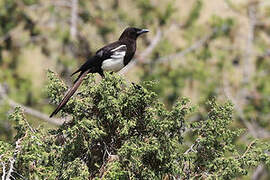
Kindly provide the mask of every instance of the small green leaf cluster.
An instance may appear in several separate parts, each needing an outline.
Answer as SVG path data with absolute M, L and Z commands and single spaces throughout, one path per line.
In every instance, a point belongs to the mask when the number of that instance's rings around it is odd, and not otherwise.
M 235 144 L 235 139 L 244 131 L 240 129 L 236 130 L 231 130 L 229 125 L 232 123 L 232 118 L 233 106 L 230 102 L 223 105 L 218 105 L 215 100 L 211 100 L 208 104 L 209 112 L 205 120 L 191 123 L 191 127 L 197 135 L 197 139 L 188 153 L 185 154 L 185 163 L 184 177 L 191 177 L 210 178 L 230 179 L 235 178 L 240 176 L 247 175 L 249 168 L 257 166 L 262 162 L 269 164 L 270 156 L 266 154 L 269 150 L 269 145 L 261 142 L 257 140 L 253 140 L 246 148 L 245 152 L 239 152 Z

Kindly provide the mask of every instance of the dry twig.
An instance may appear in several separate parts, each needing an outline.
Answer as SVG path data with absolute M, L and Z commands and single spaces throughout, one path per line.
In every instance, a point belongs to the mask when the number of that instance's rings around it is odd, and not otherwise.
M 177 53 L 173 54 L 163 57 L 161 57 L 155 60 L 157 62 L 165 62 L 171 60 L 171 59 L 180 58 L 184 57 L 185 55 L 201 47 L 216 33 L 217 29 L 214 29 L 212 32 L 204 36 L 204 37 L 197 41 L 189 47 L 185 49 L 184 50 Z
M 194 152 L 194 148 L 193 150 L 194 146 L 198 145 L 196 143 L 195 141 L 195 143 L 191 145 L 189 149 L 186 150 L 184 154 L 186 155 L 187 154 L 192 151 Z
M 5 180 L 6 174 L 5 163 L 1 161 L 1 162 L 2 166 L 2 174 L 3 172 L 2 176 L 2 180 Z M 0 155 L 0 160 L 1 160 L 1 156 Z
M 187 48 L 182 51 L 172 54 L 171 54 L 167 56 L 161 57 L 155 60 L 155 62 L 160 62 L 160 63 L 169 61 L 176 58 L 182 58 L 187 54 L 192 52 L 198 49 L 207 43 L 219 30 L 224 31 L 228 29 L 228 27 L 226 24 L 222 26 L 221 29 L 217 28 L 213 28 L 213 30 L 208 34 L 204 36 L 200 39 L 192 44 L 191 46 Z
M 17 107 L 18 106 L 22 107 L 26 113 L 31 115 L 40 119 L 48 122 L 55 125 L 62 125 L 64 123 L 65 119 L 59 118 L 49 118 L 49 116 L 48 115 L 36 110 L 29 107 L 23 105 L 14 101 L 7 96 L 4 89 L 2 85 L 0 83 L 0 99 L 6 100 L 9 105 L 13 108 Z
M 16 145 L 13 157 L 11 158 L 10 159 L 10 163 L 9 170 L 6 177 L 6 180 L 10 180 L 12 176 L 11 174 L 14 172 L 14 164 L 16 160 L 17 155 L 20 151 L 21 145 L 20 147 L 21 139 L 19 139 L 16 141 Z

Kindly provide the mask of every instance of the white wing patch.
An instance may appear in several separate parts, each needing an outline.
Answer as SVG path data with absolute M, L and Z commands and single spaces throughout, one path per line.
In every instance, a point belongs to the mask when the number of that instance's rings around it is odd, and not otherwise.
M 102 70 L 107 71 L 112 71 L 116 72 L 120 70 L 124 67 L 124 57 L 126 53 L 126 45 L 122 45 L 116 48 L 111 50 L 112 54 L 113 53 L 110 58 L 103 61 L 102 66 L 101 65 Z

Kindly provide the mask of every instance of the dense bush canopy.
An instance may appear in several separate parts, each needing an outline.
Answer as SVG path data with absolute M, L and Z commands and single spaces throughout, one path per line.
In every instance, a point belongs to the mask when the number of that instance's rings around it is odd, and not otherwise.
M 232 107 L 230 103 L 219 105 L 214 99 L 208 103 L 208 116 L 201 122 L 187 122 L 190 113 L 194 113 L 194 109 L 186 99 L 179 100 L 169 112 L 163 104 L 159 102 L 155 93 L 150 91 L 151 83 L 137 84 L 127 84 L 120 76 L 106 74 L 106 78 L 96 83 L 93 75 L 88 75 L 80 91 L 67 105 L 61 113 L 71 115 L 72 119 L 55 130 L 45 130 L 41 127 L 37 128 L 32 128 L 27 121 L 22 109 L 18 107 L 10 116 L 11 120 L 15 122 L 16 136 L 13 143 L 6 143 L 1 141 L 1 157 L 3 178 L 9 176 L 14 178 L 39 179 L 86 179 L 91 178 L 100 179 L 153 179 L 176 178 L 187 179 L 192 178 L 216 178 L 229 179 L 247 174 L 250 167 L 256 166 L 260 163 L 270 164 L 270 159 L 266 152 L 270 146 L 256 140 L 252 140 L 249 145 L 245 145 L 245 152 L 240 152 L 233 143 L 243 130 L 233 130 L 229 128 L 232 121 Z M 60 80 L 56 74 L 50 71 L 48 75 L 49 81 L 48 94 L 55 103 L 59 102 L 66 88 L 65 84 Z M 184 143 L 187 127 L 190 127 L 195 139 L 191 141 L 193 145 L 188 145 Z

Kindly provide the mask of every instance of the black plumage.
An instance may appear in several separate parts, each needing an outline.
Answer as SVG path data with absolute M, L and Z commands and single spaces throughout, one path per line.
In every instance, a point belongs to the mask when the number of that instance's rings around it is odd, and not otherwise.
M 149 31 L 146 29 L 142 29 L 130 27 L 124 30 L 120 37 L 118 41 L 109 44 L 98 50 L 94 56 L 89 58 L 79 69 L 72 74 L 80 73 L 74 83 L 73 87 L 67 92 L 65 96 L 55 110 L 50 116 L 51 117 L 59 112 L 63 106 L 67 103 L 70 98 L 77 90 L 86 74 L 91 73 L 99 73 L 103 78 L 104 74 L 103 71 L 112 71 L 116 72 L 120 70 L 130 62 L 134 55 L 136 51 L 136 40 L 138 36 Z

